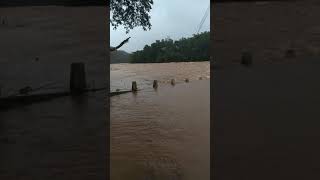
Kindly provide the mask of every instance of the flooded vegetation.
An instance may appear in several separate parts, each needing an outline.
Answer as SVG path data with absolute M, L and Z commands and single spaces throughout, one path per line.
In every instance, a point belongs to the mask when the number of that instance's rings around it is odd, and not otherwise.
M 110 101 L 111 125 L 111 180 L 129 179 L 146 180 L 168 179 L 189 180 L 199 178 L 204 180 L 209 178 L 209 163 L 210 157 L 209 153 L 210 115 L 210 84 L 209 79 L 210 77 L 209 62 L 195 62 L 191 63 L 174 63 L 152 64 L 111 64 L 111 89 L 121 89 L 130 88 L 131 81 L 137 81 L 138 88 L 142 90 L 135 94 L 130 93 L 112 97 Z M 156 91 L 152 87 L 154 79 L 159 81 L 159 86 Z M 172 86 L 170 83 L 171 79 L 176 79 L 176 85 Z M 188 78 L 190 82 L 186 83 L 185 78 Z

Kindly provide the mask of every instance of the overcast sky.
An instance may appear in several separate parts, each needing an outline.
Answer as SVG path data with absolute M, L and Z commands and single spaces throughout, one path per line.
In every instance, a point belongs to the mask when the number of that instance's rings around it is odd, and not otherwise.
M 151 16 L 151 30 L 147 31 L 143 31 L 142 27 L 137 27 L 132 30 L 126 35 L 125 31 L 123 27 L 118 27 L 117 30 L 113 30 L 113 28 L 110 24 L 110 46 L 115 46 L 125 39 L 130 36 L 131 38 L 128 44 L 126 44 L 119 49 L 124 50 L 128 52 L 133 52 L 137 50 L 141 50 L 147 44 L 149 45 L 157 40 L 160 40 L 169 37 L 174 40 L 177 40 L 183 37 L 190 37 L 195 34 L 197 30 L 201 20 L 204 14 L 210 3 L 210 0 L 155 0 L 150 14 Z M 200 32 L 206 31 L 210 31 L 210 13 L 202 26 Z

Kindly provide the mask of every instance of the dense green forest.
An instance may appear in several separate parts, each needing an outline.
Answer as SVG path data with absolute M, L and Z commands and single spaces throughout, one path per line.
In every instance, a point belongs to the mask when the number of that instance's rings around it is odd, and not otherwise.
M 169 38 L 158 40 L 150 45 L 146 45 L 143 50 L 137 51 L 132 53 L 131 58 L 131 63 L 152 63 L 171 62 L 175 62 L 198 61 L 209 61 L 210 34 L 210 32 L 205 32 L 193 35 L 193 37 L 187 38 L 183 38 L 176 41 Z

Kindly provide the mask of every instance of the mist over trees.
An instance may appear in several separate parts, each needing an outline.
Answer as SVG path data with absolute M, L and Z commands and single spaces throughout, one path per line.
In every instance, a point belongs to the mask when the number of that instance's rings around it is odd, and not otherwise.
M 176 41 L 169 38 L 158 40 L 150 45 L 146 45 L 143 49 L 132 53 L 131 58 L 131 63 L 152 63 L 173 62 L 177 62 L 200 61 L 209 61 L 209 57 L 210 53 L 209 54 L 210 40 L 210 32 L 205 32 L 193 35 L 193 37 L 187 38 L 182 38 Z

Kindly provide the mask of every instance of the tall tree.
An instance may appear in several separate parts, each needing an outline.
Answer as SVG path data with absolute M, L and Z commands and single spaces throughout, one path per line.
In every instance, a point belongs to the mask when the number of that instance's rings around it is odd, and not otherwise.
M 153 4 L 153 0 L 110 0 L 110 22 L 112 26 L 116 29 L 120 26 L 124 27 L 127 34 L 132 29 L 136 27 L 142 27 L 144 31 L 145 30 L 150 30 L 151 28 L 150 18 L 151 18 L 149 14 Z M 120 43 L 118 46 L 110 48 L 110 51 L 114 51 L 118 49 L 123 45 L 128 42 L 128 41 L 130 37 L 129 38 Z

